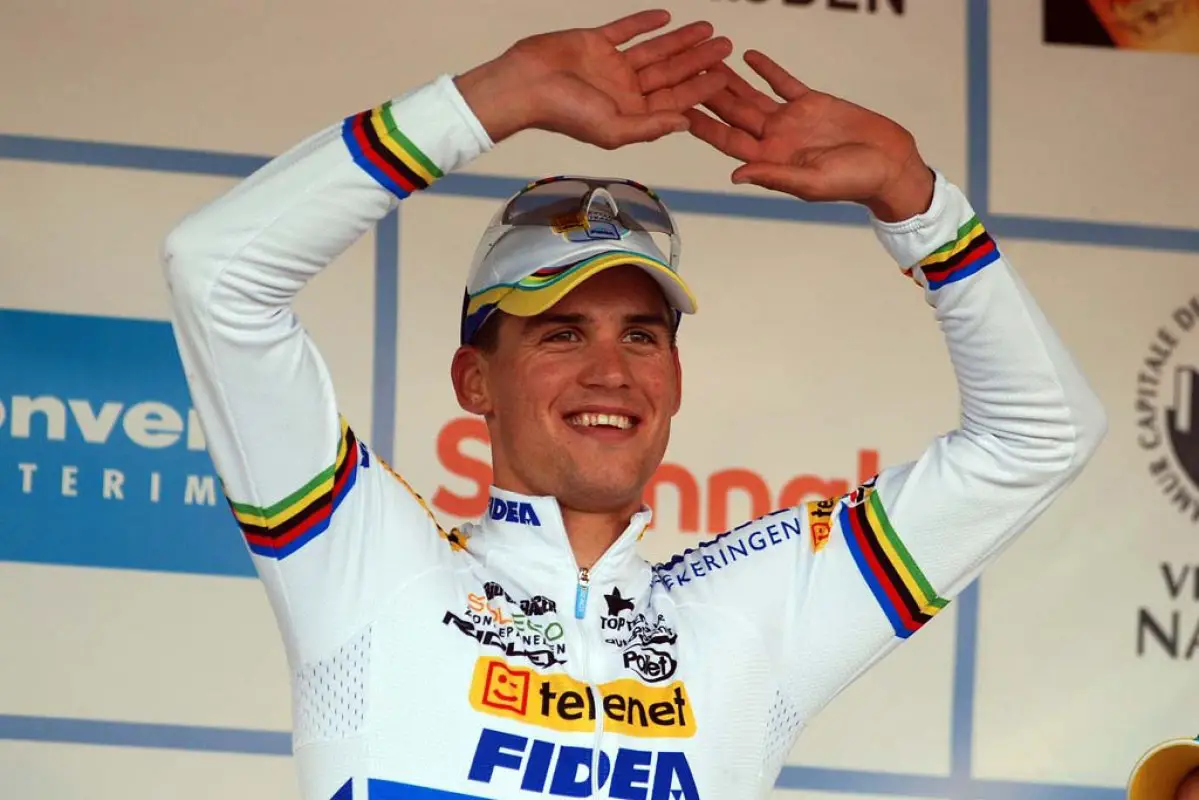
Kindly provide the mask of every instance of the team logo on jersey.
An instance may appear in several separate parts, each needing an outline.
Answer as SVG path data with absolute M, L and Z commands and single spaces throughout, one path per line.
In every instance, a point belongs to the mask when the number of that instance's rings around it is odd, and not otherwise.
M 516 599 L 498 582 L 490 581 L 483 584 L 481 593 L 468 592 L 461 611 L 448 610 L 443 617 L 442 623 L 476 640 L 482 645 L 496 648 L 509 657 L 521 657 L 542 668 L 566 662 L 563 626 L 556 619 L 557 608 L 553 600 L 540 594 L 524 599 Z
M 512 720 L 565 732 L 591 732 L 595 730 L 597 716 L 603 715 L 605 732 L 642 737 L 690 737 L 696 732 L 685 685 L 677 681 L 666 686 L 650 686 L 632 679 L 625 678 L 598 685 L 595 689 L 562 673 L 542 674 L 533 669 L 511 666 L 502 658 L 484 657 L 477 660 L 470 691 L 470 704 L 478 711 Z
M 842 498 L 846 506 L 853 508 L 859 506 L 866 501 L 874 490 L 877 480 L 877 476 L 873 476 L 858 486 L 852 491 Z
M 655 565 L 652 581 L 671 592 L 734 565 L 738 562 L 753 557 L 754 553 L 763 552 L 804 534 L 803 512 L 792 505 L 746 522 L 728 531 L 676 554 L 666 561 Z
M 471 614 L 488 613 L 498 625 L 512 625 L 519 631 L 529 631 L 543 634 L 551 643 L 565 636 L 560 622 L 553 621 L 546 625 L 536 621 L 541 616 L 558 612 L 558 604 L 543 595 L 535 595 L 524 600 L 515 600 L 498 582 L 490 581 L 483 584 L 483 594 L 475 594 L 473 590 L 466 593 L 466 606 Z
M 585 747 L 569 746 L 484 728 L 477 744 L 468 775 L 469 780 L 510 789 L 567 797 L 591 797 L 593 750 Z M 646 751 L 630 748 L 619 748 L 614 757 L 603 751 L 598 754 L 598 784 L 604 796 L 632 800 L 700 800 L 700 795 L 685 753 L 675 751 Z
M 489 503 L 488 510 L 489 515 L 493 520 L 539 527 L 541 523 L 532 504 L 524 501 L 506 500 L 496 497 L 492 497 Z
M 818 501 L 811 501 L 806 504 L 807 519 L 813 551 L 818 552 L 825 546 L 831 533 L 832 514 L 836 504 L 836 499 L 825 499 Z
M 621 649 L 623 665 L 649 683 L 657 683 L 668 680 L 674 675 L 677 669 L 675 650 L 678 635 L 667 624 L 663 615 L 658 614 L 653 622 L 649 621 L 644 613 L 636 613 L 632 601 L 622 595 L 618 586 L 604 597 L 607 604 L 607 612 L 601 619 L 601 629 L 606 632 L 605 642 Z
M 607 608 L 607 616 L 612 617 L 618 617 L 623 611 L 634 612 L 634 604 L 631 599 L 623 597 L 620 591 L 619 587 L 614 587 L 611 593 L 605 596 Z

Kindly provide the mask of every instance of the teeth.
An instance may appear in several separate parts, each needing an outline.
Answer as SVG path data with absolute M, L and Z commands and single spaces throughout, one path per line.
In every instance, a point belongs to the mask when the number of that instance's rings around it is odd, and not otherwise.
M 589 413 L 580 413 L 570 417 L 567 422 L 572 425 L 584 427 L 600 426 L 615 427 L 621 429 L 628 429 L 632 427 L 632 419 L 626 416 L 615 414 Z

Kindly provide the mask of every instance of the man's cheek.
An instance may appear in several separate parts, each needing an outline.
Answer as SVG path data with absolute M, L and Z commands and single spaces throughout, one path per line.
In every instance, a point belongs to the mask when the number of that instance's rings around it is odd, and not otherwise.
M 681 406 L 681 386 L 674 376 L 655 375 L 652 381 L 648 381 L 643 384 L 647 396 L 650 400 L 651 407 L 657 412 L 668 418 L 677 414 Z

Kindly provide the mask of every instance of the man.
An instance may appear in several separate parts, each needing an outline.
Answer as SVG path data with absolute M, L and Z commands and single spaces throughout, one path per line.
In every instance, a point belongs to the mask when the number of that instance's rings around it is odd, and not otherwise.
M 1128 800 L 1199 800 L 1199 737 L 1192 739 L 1187 738 L 1175 739 L 1160 743 L 1146 753 L 1136 765 L 1130 778 L 1128 790 Z
M 759 52 L 745 59 L 782 100 L 763 95 L 723 63 L 732 45 L 701 22 L 623 46 L 668 24 L 668 13 L 648 10 L 598 27 L 530 36 L 474 70 L 441 78 L 312 136 L 179 225 L 164 248 L 180 353 L 216 467 L 280 624 L 292 673 L 295 753 L 305 798 L 530 798 L 541 794 L 663 800 L 765 797 L 800 730 L 833 697 L 944 607 L 1070 483 L 1096 448 L 1107 425 L 1099 402 L 959 190 L 924 164 L 909 133 L 884 117 L 805 86 Z M 678 271 L 678 230 L 656 194 L 630 181 L 579 178 L 538 181 L 503 205 L 482 239 L 467 284 L 451 376 L 459 403 L 489 426 L 494 477 L 486 518 L 449 531 L 341 417 L 328 370 L 290 307 L 297 291 L 402 199 L 521 130 L 551 131 L 607 149 L 687 131 L 742 162 L 731 178 L 811 200 L 854 201 L 868 208 L 883 248 L 921 289 L 946 337 L 962 396 L 961 429 L 939 438 L 914 462 L 892 467 L 845 496 L 779 510 L 655 566 L 638 557 L 636 545 L 650 520 L 641 493 L 662 458 L 682 391 L 676 323 L 697 304 Z M 903 387 L 879 387 L 880 414 Z M 734 264 L 740 280 L 755 267 Z

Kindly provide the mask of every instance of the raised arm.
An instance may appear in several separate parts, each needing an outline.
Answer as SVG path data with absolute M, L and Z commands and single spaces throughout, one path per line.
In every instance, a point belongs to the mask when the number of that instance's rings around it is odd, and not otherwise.
M 187 217 L 168 235 L 164 255 L 176 337 L 195 408 L 204 428 L 210 454 L 257 571 L 265 583 L 290 651 L 301 657 L 336 646 L 366 608 L 346 606 L 376 591 L 372 576 L 386 566 L 401 575 L 432 560 L 438 531 L 415 497 L 401 491 L 341 413 L 328 365 L 291 307 L 305 284 L 364 234 L 398 202 L 487 151 L 493 145 L 448 76 L 322 130 L 276 158 L 222 196 Z M 404 534 L 385 538 L 380 523 L 384 506 Z M 338 589 L 354 581 L 366 593 L 359 599 Z
M 1106 429 L 1106 416 L 1094 392 L 962 192 L 924 164 L 909 133 L 889 119 L 803 85 L 767 58 L 751 51 L 745 58 L 783 100 L 772 99 L 733 74 L 727 89 L 706 105 L 720 120 L 692 111 L 692 133 L 742 162 L 732 177 L 808 200 L 847 200 L 865 204 L 882 247 L 922 291 L 945 338 L 961 399 L 959 428 L 932 441 L 918 460 L 890 467 L 847 496 L 780 512 L 747 525 L 662 567 L 658 578 L 695 602 L 736 608 L 774 650 L 781 696 L 800 720 L 807 720 L 868 667 L 921 628 L 972 580 L 1072 482 L 1096 449 Z M 790 557 L 752 558 L 753 550 L 788 549 Z
M 658 138 L 687 126 L 681 111 L 723 87 L 723 77 L 701 74 L 729 52 L 727 40 L 711 39 L 711 26 L 699 22 L 619 50 L 618 46 L 669 23 L 666 12 L 641 12 L 600 27 L 543 34 L 520 41 L 498 57 L 456 78 L 447 75 L 313 134 L 180 223 L 165 240 L 164 262 L 180 356 L 216 470 L 282 627 L 290 655 L 301 660 L 337 646 L 376 609 L 380 594 L 446 556 L 450 535 L 439 529 L 421 500 L 356 437 L 352 423 L 342 416 L 328 367 L 291 306 L 301 289 L 402 200 L 467 164 L 516 131 L 540 127 L 607 147 Z

